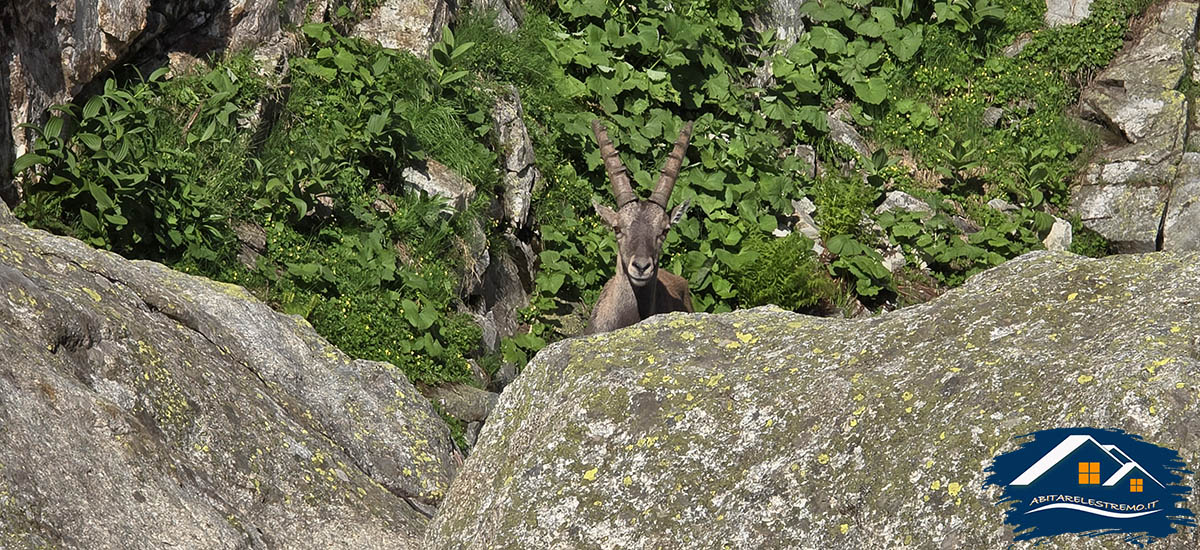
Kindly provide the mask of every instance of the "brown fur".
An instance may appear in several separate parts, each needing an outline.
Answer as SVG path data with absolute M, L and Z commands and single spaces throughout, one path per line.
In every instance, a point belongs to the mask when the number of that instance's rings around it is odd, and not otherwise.
M 680 276 L 660 269 L 657 273 L 655 284 L 635 289 L 629 282 L 628 278 L 622 275 L 615 276 L 606 283 L 594 308 L 586 333 L 591 334 L 606 332 L 633 325 L 655 314 L 679 311 L 684 312 L 694 312 L 687 280 Z

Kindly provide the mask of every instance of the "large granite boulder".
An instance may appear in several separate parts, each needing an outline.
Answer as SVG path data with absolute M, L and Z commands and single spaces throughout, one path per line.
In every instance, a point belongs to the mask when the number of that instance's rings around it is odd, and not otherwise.
M 719 315 L 675 314 L 658 316 L 628 329 L 555 343 L 541 352 L 502 397 L 426 534 L 427 549 L 473 548 L 831 548 L 846 549 L 937 548 L 1001 549 L 1014 547 L 997 488 L 982 484 L 994 457 L 1017 448 L 1016 436 L 1048 428 L 1087 426 L 1123 429 L 1178 452 L 1187 465 L 1200 459 L 1200 355 L 1196 354 L 1200 333 L 1200 255 L 1120 255 L 1098 260 L 1041 250 L 1010 261 L 925 304 L 863 319 L 826 319 L 763 308 Z M 1127 548 L 1120 535 L 1085 537 L 1067 535 L 1050 540 L 1047 548 Z M 1192 528 L 1158 542 L 1155 549 L 1197 548 L 1200 532 Z M 1190 507 L 1197 507 L 1197 477 L 1187 474 Z
M 130 260 L 15 223 L 0 203 L 0 548 L 421 548 L 418 538 L 460 463 L 445 423 L 403 375 L 388 364 L 350 359 L 319 337 L 303 319 L 274 312 L 238 287 L 182 274 L 150 262 Z

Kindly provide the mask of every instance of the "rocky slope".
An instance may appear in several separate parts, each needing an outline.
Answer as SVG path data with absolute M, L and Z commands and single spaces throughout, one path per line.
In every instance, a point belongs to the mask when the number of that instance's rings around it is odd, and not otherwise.
M 1195 250 L 1200 248 L 1200 234 L 1189 221 L 1198 215 L 1197 191 L 1200 156 L 1191 153 L 1196 147 L 1188 113 L 1195 110 L 1195 93 L 1186 83 L 1197 81 L 1193 73 L 1197 47 L 1196 24 L 1198 3 L 1170 0 L 1150 9 L 1142 31 L 1081 94 L 1080 107 L 1085 117 L 1103 125 L 1110 133 L 1106 146 L 1084 172 L 1080 186 L 1072 192 L 1071 206 L 1086 225 L 1114 243 L 1120 252 L 1144 252 L 1156 250 Z
M 154 263 L 133 261 L 20 225 L 0 207 L 0 548 L 162 548 L 170 544 L 191 548 L 421 548 L 418 537 L 460 463 L 445 424 L 406 378 L 391 365 L 350 359 L 321 339 L 303 319 L 276 313 L 237 287 L 181 274 Z
M 1013 437 L 1043 429 L 1078 426 L 1120 428 L 1177 451 L 1188 465 L 1200 458 L 1196 410 L 1200 403 L 1200 309 L 1200 256 L 1159 253 L 1092 260 L 1066 253 L 1037 252 L 1006 263 L 931 302 L 868 319 L 833 320 L 762 308 L 722 315 L 666 315 L 618 332 L 561 342 L 543 351 L 502 397 L 427 533 L 426 548 L 1009 548 L 1014 534 L 1004 522 L 996 488 L 984 488 L 985 469 L 996 455 L 1017 448 Z M 1050 548 L 1125 548 L 1121 537 L 1063 537 L 1052 539 Z M 1196 548 L 1200 537 L 1194 529 L 1166 539 L 1155 548 Z M 1195 509 L 1197 479 L 1189 474 L 1190 506 Z

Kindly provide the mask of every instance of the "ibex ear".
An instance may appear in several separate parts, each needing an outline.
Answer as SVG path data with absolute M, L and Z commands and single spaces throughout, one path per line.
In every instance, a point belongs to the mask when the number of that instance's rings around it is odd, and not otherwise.
M 619 225 L 619 216 L 616 211 L 605 205 L 603 205 L 593 201 L 593 206 L 598 215 L 599 215 L 607 226 L 614 229 Z
M 683 218 L 690 206 L 691 199 L 687 199 L 675 207 L 670 214 L 670 225 L 674 225 L 680 221 Z

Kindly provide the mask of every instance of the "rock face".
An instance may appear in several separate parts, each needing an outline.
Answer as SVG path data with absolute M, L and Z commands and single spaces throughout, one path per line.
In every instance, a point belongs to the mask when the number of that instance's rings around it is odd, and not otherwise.
M 1160 226 L 1171 188 L 1175 183 L 1186 140 L 1188 103 L 1185 94 L 1177 88 L 1187 66 L 1186 59 L 1194 54 L 1197 3 L 1174 1 L 1165 4 L 1149 21 L 1140 37 L 1122 51 L 1081 95 L 1080 107 L 1086 117 L 1100 123 L 1120 137 L 1122 144 L 1105 149 L 1086 170 L 1081 187 L 1072 194 L 1072 209 L 1080 213 L 1086 226 L 1118 244 L 1119 250 L 1128 252 L 1154 250 L 1157 246 Z
M 351 35 L 374 41 L 384 47 L 408 51 L 422 57 L 427 56 L 433 43 L 440 39 L 442 27 L 450 24 L 457 3 L 452 0 L 382 0 L 371 15 L 356 25 Z
M 504 214 L 512 228 L 521 228 L 527 225 L 532 198 L 532 191 L 542 177 L 535 164 L 533 147 L 523 120 L 523 109 L 518 91 L 510 86 L 499 98 L 493 110 L 492 116 L 496 131 L 496 138 L 504 169 L 504 187 L 503 198 Z
M 1167 250 L 1200 250 L 1200 153 L 1189 152 L 1184 153 L 1176 183 L 1171 192 L 1163 225 L 1163 236 L 1162 249 Z
M 430 159 L 425 162 L 423 166 L 411 166 L 404 169 L 401 176 L 407 184 L 430 195 L 444 198 L 447 202 L 447 209 L 462 212 L 468 207 L 476 192 L 475 187 L 463 177 L 441 163 Z
M 514 32 L 524 22 L 525 16 L 524 0 L 479 0 L 471 4 L 473 8 L 485 14 L 493 14 L 496 26 L 506 32 Z
M 1090 14 L 1091 0 L 1046 0 L 1046 11 L 1044 20 L 1047 25 L 1051 27 L 1076 24 L 1087 18 Z
M 806 0 L 769 0 L 763 4 L 758 27 L 762 31 L 773 30 L 775 37 L 787 44 L 793 44 L 806 29 L 803 15 L 800 10 Z
M 1072 210 L 1079 214 L 1084 224 L 1113 242 L 1119 252 L 1126 253 L 1150 252 L 1155 250 L 1161 216 L 1169 191 L 1166 186 L 1139 186 L 1123 184 L 1083 186 L 1076 190 L 1071 200 Z
M 439 502 L 459 464 L 447 427 L 403 375 L 386 364 L 350 359 L 324 341 L 301 319 L 274 312 L 236 287 L 182 274 L 150 262 L 129 261 L 75 241 L 5 222 L 7 210 L 0 204 L 0 447 L 0 546 L 7 548 L 162 548 L 170 544 L 192 548 L 422 548 L 417 542 L 433 506 Z
M 928 203 L 909 194 L 898 190 L 887 192 L 884 202 L 879 205 L 875 211 L 877 215 L 884 212 L 897 210 L 912 213 L 919 213 L 933 215 L 933 210 Z
M 982 274 L 929 303 L 865 319 L 825 319 L 765 308 L 720 315 L 662 315 L 625 330 L 557 343 L 542 351 L 503 396 L 425 535 L 427 548 L 866 548 L 1009 548 L 1014 533 L 1004 525 L 998 490 L 981 485 L 993 457 L 1017 448 L 1016 436 L 1042 429 L 1077 426 L 1120 428 L 1177 451 L 1189 466 L 1200 459 L 1198 340 L 1200 336 L 1200 254 L 1117 255 L 1100 260 L 1044 251 L 1028 254 Z M 1126 548 L 1122 538 L 1062 536 L 1050 542 L 1054 548 Z M 1196 548 L 1200 535 L 1193 529 L 1160 541 L 1155 548 Z M 1198 478 L 1188 475 L 1191 508 L 1196 509 Z
M 198 56 L 214 51 L 234 51 L 279 41 L 281 18 L 279 0 L 186 0 L 171 2 L 144 0 L 102 0 L 91 2 L 68 0 L 13 0 L 0 6 L 0 192 L 0 197 L 14 204 L 20 192 L 10 185 L 10 162 L 29 148 L 34 134 L 18 125 L 44 122 L 48 106 L 68 102 L 108 71 L 126 63 L 160 65 L 172 52 Z M 291 0 L 289 13 L 301 13 L 320 1 Z M 291 24 L 303 21 L 287 19 Z
M 827 123 L 829 127 L 829 139 L 846 146 L 850 148 L 863 157 L 870 158 L 872 151 L 868 146 L 866 141 L 849 121 L 850 113 L 843 109 L 836 109 L 826 115 Z

